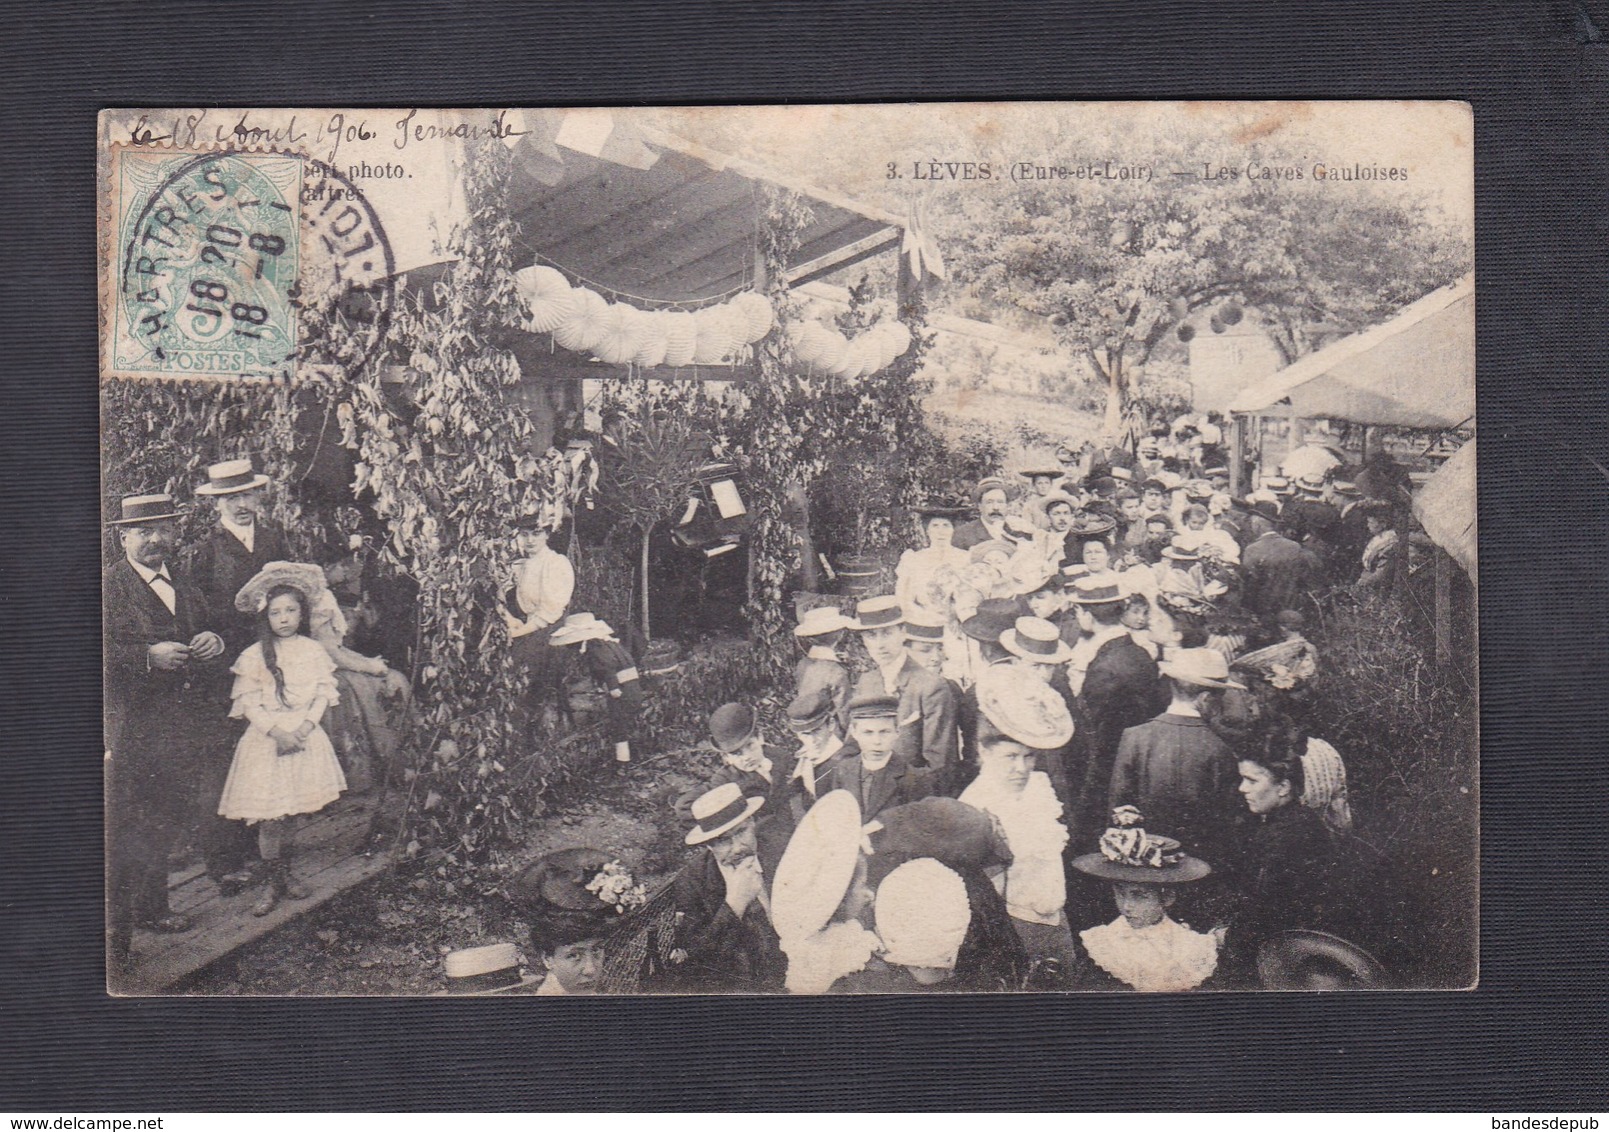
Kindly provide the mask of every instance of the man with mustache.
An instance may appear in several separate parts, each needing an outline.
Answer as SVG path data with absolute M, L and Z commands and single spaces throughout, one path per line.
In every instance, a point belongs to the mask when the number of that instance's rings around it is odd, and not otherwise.
M 760 861 L 754 817 L 766 805 L 763 797 L 747 797 L 736 782 L 725 782 L 703 794 L 691 804 L 692 827 L 684 842 L 699 849 L 672 881 L 672 901 L 676 912 L 673 945 L 669 950 L 670 962 L 644 985 L 644 990 L 690 993 L 728 992 L 751 993 L 779 989 L 786 966 L 770 915 L 769 880 Z
M 962 524 L 955 529 L 951 545 L 962 550 L 967 550 L 980 543 L 993 539 L 1006 539 L 1005 531 L 1008 508 L 1007 486 L 1004 480 L 997 477 L 988 477 L 978 482 L 972 496 L 979 512 L 979 518 Z
M 232 662 L 257 640 L 256 617 L 235 609 L 235 594 L 269 562 L 291 560 L 284 530 L 265 519 L 267 477 L 256 472 L 249 458 L 219 462 L 207 467 L 208 481 L 196 488 L 196 496 L 214 500 L 219 522 L 191 559 L 191 570 L 210 610 L 215 610 L 227 660 Z M 218 803 L 242 729 L 239 721 L 228 719 L 231 682 L 224 671 L 214 688 L 218 708 L 207 755 L 196 768 L 197 821 L 207 874 L 227 897 L 253 884 L 249 864 L 255 856 L 256 838 L 245 823 L 218 817 Z
M 163 493 L 123 497 L 118 517 L 110 521 L 123 552 L 103 576 L 103 604 L 107 763 L 108 905 L 111 970 L 115 976 L 126 969 L 135 926 L 169 934 L 190 930 L 191 922 L 168 905 L 167 860 L 193 817 L 194 779 L 206 736 L 215 674 L 225 665 L 224 642 L 207 627 L 208 610 L 199 590 L 171 559 L 177 513 L 172 497 Z

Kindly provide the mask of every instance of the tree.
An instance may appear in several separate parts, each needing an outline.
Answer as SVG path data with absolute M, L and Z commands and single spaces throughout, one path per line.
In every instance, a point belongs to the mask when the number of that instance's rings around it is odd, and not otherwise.
M 1288 363 L 1312 349 L 1319 329 L 1361 329 L 1468 270 L 1468 242 L 1439 228 L 1426 204 L 1404 196 L 1388 197 L 1361 183 L 1314 182 L 1305 170 L 1302 181 L 1248 179 L 1243 170 L 1273 162 L 1253 146 L 1235 157 L 1237 176 L 1207 179 L 1201 162 L 1177 142 L 1160 142 L 1143 162 L 1153 170 L 1153 178 L 1101 183 L 1027 182 L 1011 191 L 947 195 L 943 232 L 958 280 L 996 300 L 1045 317 L 1106 388 L 1105 425 L 1117 431 L 1135 379 L 1159 344 L 1195 312 L 1211 308 L 1234 320 L 1247 310 L 1256 312 Z

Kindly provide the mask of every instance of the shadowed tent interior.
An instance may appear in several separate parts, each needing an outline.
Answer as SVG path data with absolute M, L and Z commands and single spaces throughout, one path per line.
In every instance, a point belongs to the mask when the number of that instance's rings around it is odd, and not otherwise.
M 905 225 L 898 217 L 601 111 L 549 111 L 528 115 L 525 132 L 514 144 L 513 218 L 520 233 L 516 261 L 550 263 L 593 288 L 646 306 L 705 303 L 755 285 L 761 225 L 767 206 L 767 186 L 800 192 L 811 212 L 788 282 L 803 283 L 899 245 Z
M 1474 414 L 1474 357 L 1475 335 L 1474 282 L 1472 273 L 1411 303 L 1388 321 L 1340 340 L 1301 359 L 1242 392 L 1231 402 L 1230 411 L 1236 414 L 1266 413 L 1286 401 L 1295 417 L 1339 419 L 1359 424 L 1424 429 L 1450 429 L 1467 422 Z

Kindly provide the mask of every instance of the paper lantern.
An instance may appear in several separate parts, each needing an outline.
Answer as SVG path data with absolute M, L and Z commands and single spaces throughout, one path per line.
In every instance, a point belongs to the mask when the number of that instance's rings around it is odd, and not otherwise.
M 852 380 L 866 376 L 880 368 L 880 358 L 881 350 L 875 336 L 865 333 L 850 341 L 844 360 L 836 372 L 841 377 Z
M 879 325 L 886 327 L 885 334 L 893 346 L 893 353 L 890 362 L 906 353 L 912 345 L 913 337 L 909 328 L 903 321 L 893 320 Z
M 528 328 L 540 334 L 553 331 L 574 313 L 576 302 L 573 289 L 561 272 L 545 265 L 534 265 L 515 273 L 515 281 L 532 312 Z
M 634 365 L 645 368 L 653 368 L 664 364 L 668 343 L 666 332 L 666 314 L 662 312 L 641 312 L 640 335 L 636 352 L 630 360 Z
M 717 364 L 730 357 L 742 343 L 742 329 L 730 310 L 719 306 L 703 309 L 695 313 L 694 318 L 697 325 L 697 339 L 693 359 L 696 364 Z
M 632 360 L 640 346 L 644 330 L 643 313 L 627 304 L 615 303 L 609 305 L 604 320 L 605 332 L 593 351 L 599 359 L 610 364 L 626 364 Z
M 773 325 L 774 317 L 771 303 L 767 297 L 756 292 L 748 291 L 735 296 L 728 305 L 742 319 L 744 328 L 743 341 L 750 344 L 757 342 L 767 334 Z
M 834 374 L 843 363 L 850 344 L 844 335 L 834 330 L 824 328 L 825 343 L 814 363 L 815 367 Z
M 666 344 L 663 364 L 673 368 L 681 368 L 693 362 L 697 341 L 697 323 L 694 315 L 688 312 L 676 311 L 663 315 Z
M 789 324 L 789 336 L 793 344 L 795 358 L 798 363 L 807 367 L 815 365 L 828 343 L 828 331 L 813 319 Z
M 608 330 L 607 320 L 610 305 L 597 293 L 585 288 L 580 288 L 575 291 L 576 311 L 553 331 L 555 342 L 565 349 L 580 352 L 592 351 L 600 344 Z

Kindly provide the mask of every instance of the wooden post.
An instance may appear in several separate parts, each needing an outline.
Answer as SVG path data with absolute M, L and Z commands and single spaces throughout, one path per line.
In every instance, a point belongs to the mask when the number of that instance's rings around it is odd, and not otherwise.
M 1433 555 L 1434 561 L 1434 604 L 1436 655 L 1439 664 L 1449 664 L 1452 655 L 1451 608 L 1451 588 L 1453 563 L 1449 554 L 1439 547 L 1435 547 Z
M 1233 497 L 1241 497 L 1244 493 L 1245 432 L 1247 420 L 1243 415 L 1236 414 L 1231 416 L 1230 439 L 1229 494 Z

